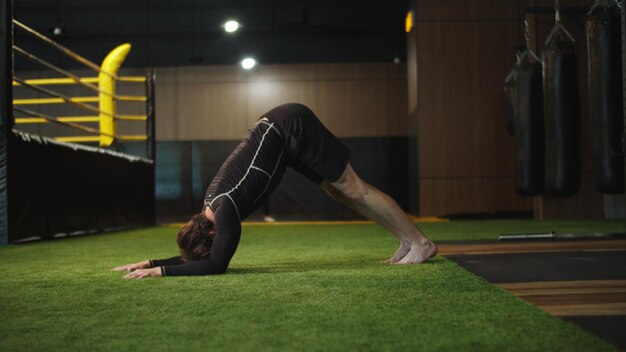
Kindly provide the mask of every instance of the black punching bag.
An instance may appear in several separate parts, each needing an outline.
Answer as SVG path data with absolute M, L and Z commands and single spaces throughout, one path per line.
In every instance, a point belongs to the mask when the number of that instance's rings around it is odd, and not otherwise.
M 588 64 L 592 157 L 595 186 L 602 193 L 624 193 L 624 158 L 616 154 L 621 152 L 621 137 L 624 131 L 622 112 L 621 45 L 620 10 L 615 0 L 597 0 L 587 15 L 586 24 L 586 29 L 589 58 Z
M 516 87 L 517 98 L 516 103 L 516 111 L 514 125 L 514 139 L 516 160 L 515 177 L 515 185 L 516 193 L 529 196 L 543 193 L 544 185 L 544 155 L 545 151 L 544 136 L 543 102 L 542 83 L 542 69 L 541 64 L 532 60 L 531 53 L 528 49 L 522 55 L 515 67 Z
M 563 196 L 577 193 L 580 185 L 580 113 L 577 58 L 575 41 L 558 20 L 545 43 L 542 55 L 543 71 L 543 95 L 545 127 L 545 169 L 545 184 L 546 192 Z
M 504 84 L 504 113 L 506 128 L 509 134 L 512 135 L 514 134 L 514 117 L 516 113 L 517 98 L 516 89 L 516 72 L 513 68 L 505 79 Z

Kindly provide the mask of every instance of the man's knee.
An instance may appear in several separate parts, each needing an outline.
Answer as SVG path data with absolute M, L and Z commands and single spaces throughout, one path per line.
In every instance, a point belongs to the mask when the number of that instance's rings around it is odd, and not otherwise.
M 359 180 L 359 181 L 341 190 L 344 196 L 345 197 L 354 202 L 361 203 L 365 202 L 367 195 L 368 191 L 367 186 L 363 181 Z
M 342 197 L 350 201 L 359 202 L 364 202 L 367 196 L 368 190 L 367 184 L 359 178 L 349 163 L 340 178 L 337 181 L 330 184 L 332 188 L 340 193 Z
M 321 184 L 322 189 L 332 198 L 337 201 L 341 201 L 340 202 L 344 200 L 343 193 L 331 184 L 325 181 Z

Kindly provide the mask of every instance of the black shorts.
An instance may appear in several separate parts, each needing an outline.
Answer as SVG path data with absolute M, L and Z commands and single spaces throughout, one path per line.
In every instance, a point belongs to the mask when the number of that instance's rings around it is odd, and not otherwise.
M 310 109 L 302 104 L 291 103 L 278 106 L 260 117 L 276 124 L 285 137 L 287 158 L 287 165 L 317 184 L 321 184 L 323 180 L 334 182 L 338 180 L 345 170 L 351 156 L 351 151 L 342 143 L 324 126 Z

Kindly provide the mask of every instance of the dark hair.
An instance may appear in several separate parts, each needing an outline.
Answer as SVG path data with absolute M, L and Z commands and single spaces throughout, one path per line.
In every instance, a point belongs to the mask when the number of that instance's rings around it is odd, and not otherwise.
M 179 231 L 177 237 L 177 242 L 180 249 L 181 257 L 186 261 L 194 261 L 204 259 L 209 257 L 214 238 L 216 233 L 214 223 L 210 220 L 202 213 L 193 216 Z

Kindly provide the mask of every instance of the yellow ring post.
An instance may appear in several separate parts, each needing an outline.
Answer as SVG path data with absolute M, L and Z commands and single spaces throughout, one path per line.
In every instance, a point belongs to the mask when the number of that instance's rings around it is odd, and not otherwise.
M 115 78 L 120 67 L 131 48 L 130 44 L 126 43 L 117 47 L 110 52 L 103 61 L 101 67 L 101 71 L 99 75 L 99 88 L 106 93 L 99 93 L 100 102 L 99 105 L 102 112 L 100 115 L 100 129 L 101 133 L 100 140 L 100 146 L 107 147 L 111 145 L 114 140 L 111 136 L 116 135 L 116 125 L 115 120 L 112 116 L 116 114 L 116 108 L 113 96 L 115 96 Z

